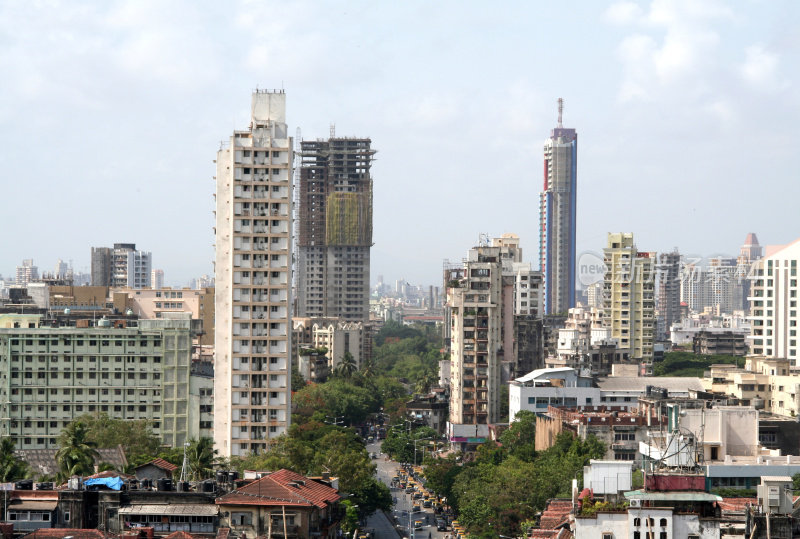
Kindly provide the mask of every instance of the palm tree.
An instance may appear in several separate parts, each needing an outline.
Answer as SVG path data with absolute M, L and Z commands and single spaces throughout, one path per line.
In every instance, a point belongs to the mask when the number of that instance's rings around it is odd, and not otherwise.
M 203 437 L 198 440 L 190 440 L 186 451 L 190 472 L 191 478 L 196 481 L 208 478 L 213 475 L 214 467 L 217 461 L 217 450 L 213 448 L 213 439 L 207 437 Z
M 415 392 L 419 394 L 427 394 L 432 386 L 434 386 L 437 382 L 437 376 L 432 370 L 426 369 L 417 381 L 415 385 Z
M 59 437 L 59 449 L 56 454 L 56 460 L 60 470 L 59 475 L 62 480 L 74 475 L 90 475 L 93 471 L 95 459 L 99 457 L 96 447 L 96 443 L 87 439 L 87 428 L 81 421 L 74 421 L 64 429 Z
M 345 353 L 338 366 L 337 369 L 340 374 L 349 379 L 358 369 L 357 365 L 354 358 L 350 352 L 345 352 Z
M 14 454 L 15 448 L 15 443 L 13 439 L 9 437 L 5 437 L 0 440 L 0 482 L 9 482 L 24 478 L 27 472 L 27 464 Z
M 364 361 L 361 369 L 361 373 L 365 379 L 372 378 L 376 373 L 376 366 L 374 360 L 370 359 L 371 360 Z

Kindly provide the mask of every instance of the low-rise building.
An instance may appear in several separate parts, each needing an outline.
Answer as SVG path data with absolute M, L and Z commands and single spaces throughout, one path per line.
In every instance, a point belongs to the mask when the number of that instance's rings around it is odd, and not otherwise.
M 791 372 L 789 360 L 753 356 L 747 358 L 744 368 L 739 368 L 734 365 L 712 365 L 707 376 L 703 380 L 703 384 L 707 391 L 734 397 L 743 405 L 751 405 L 758 410 L 788 417 L 796 417 L 800 411 L 800 375 Z
M 221 511 L 220 526 L 230 527 L 232 532 L 240 536 L 254 537 L 279 535 L 286 538 L 320 537 L 334 539 L 338 534 L 340 512 L 339 507 L 340 497 L 336 489 L 329 485 L 284 469 L 265 476 L 218 498 L 215 502 Z
M 659 377 L 613 376 L 594 379 L 579 375 L 576 369 L 564 367 L 549 369 L 539 369 L 511 382 L 509 386 L 509 417 L 511 422 L 520 410 L 543 412 L 550 406 L 563 407 L 576 407 L 602 405 L 611 406 L 619 406 L 627 410 L 636 406 L 638 399 L 657 389 L 666 397 L 688 397 L 692 394 L 704 390 L 700 379 L 688 377 Z
M 710 332 L 702 330 L 694 335 L 692 345 L 692 349 L 695 354 L 712 355 L 729 355 L 744 356 L 747 352 L 747 346 L 744 334 L 730 331 L 714 332 Z

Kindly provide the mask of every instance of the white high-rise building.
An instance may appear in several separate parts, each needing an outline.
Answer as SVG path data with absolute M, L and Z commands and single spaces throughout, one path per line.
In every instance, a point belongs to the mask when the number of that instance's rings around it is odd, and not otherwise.
M 252 94 L 251 121 L 248 130 L 236 131 L 217 154 L 216 194 L 215 331 L 214 429 L 215 447 L 223 457 L 265 451 L 277 437 L 286 432 L 290 421 L 290 377 L 292 221 L 292 143 L 285 120 L 285 92 L 257 90 Z
M 800 238 L 794 242 L 785 246 L 768 246 L 765 257 L 755 262 L 750 277 L 751 286 L 749 299 L 750 303 L 751 336 L 749 337 L 751 354 L 773 358 L 789 359 L 793 367 L 798 365 L 798 327 L 800 320 L 798 316 L 798 267 L 800 259 Z

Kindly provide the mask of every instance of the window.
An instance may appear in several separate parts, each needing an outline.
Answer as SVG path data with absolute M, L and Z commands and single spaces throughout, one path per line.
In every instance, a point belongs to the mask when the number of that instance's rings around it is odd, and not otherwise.
M 252 523 L 252 516 L 250 512 L 231 512 L 231 526 L 250 526 Z
M 667 519 L 665 518 L 661 518 L 659 522 L 659 525 L 662 527 L 666 527 L 667 525 Z
M 613 534 L 611 533 L 603 533 L 602 535 L 602 539 L 613 539 Z

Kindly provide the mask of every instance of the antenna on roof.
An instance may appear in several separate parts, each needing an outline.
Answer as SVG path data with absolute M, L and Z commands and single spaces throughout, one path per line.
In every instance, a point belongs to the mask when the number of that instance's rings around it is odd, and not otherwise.
M 335 138 L 335 125 L 336 124 L 332 123 L 330 125 L 330 138 Z
M 563 127 L 562 123 L 563 107 L 563 98 L 559 98 L 558 101 L 558 121 L 557 125 L 559 129 Z

